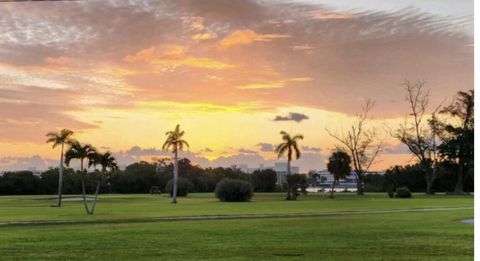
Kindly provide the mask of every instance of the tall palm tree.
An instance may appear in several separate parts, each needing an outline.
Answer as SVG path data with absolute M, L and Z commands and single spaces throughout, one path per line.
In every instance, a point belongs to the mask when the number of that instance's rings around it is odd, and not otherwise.
M 88 144 L 82 145 L 78 141 L 74 141 L 65 155 L 65 162 L 68 167 L 71 160 L 76 159 L 80 160 L 81 179 L 82 191 L 82 197 L 85 209 L 88 215 L 91 213 L 87 204 L 86 197 L 85 178 L 87 169 L 84 167 L 85 160 L 92 161 L 96 154 L 96 149 L 92 146 Z
M 97 182 L 95 191 L 93 204 L 91 210 L 90 209 L 90 214 L 94 215 L 98 195 L 101 183 L 103 177 L 107 172 L 108 171 L 113 171 L 119 168 L 118 167 L 116 160 L 111 153 L 111 152 L 108 151 L 104 153 L 95 152 L 89 159 L 89 166 L 93 166 L 100 165 L 101 167 L 100 175 L 101 176 L 97 177 Z
M 63 166 L 64 156 L 64 146 L 65 144 L 69 145 L 72 141 L 71 135 L 72 137 L 73 133 L 74 132 L 68 129 L 63 129 L 58 132 L 50 132 L 46 134 L 47 139 L 46 143 L 52 143 L 52 147 L 54 148 L 60 145 L 61 147 L 61 151 L 59 167 L 59 175 L 58 190 L 58 194 L 57 207 L 61 207 L 62 200 L 63 178 L 64 164 Z
M 351 169 L 351 160 L 350 155 L 346 152 L 340 149 L 337 149 L 330 157 L 327 166 L 328 171 L 333 175 L 334 179 L 332 183 L 330 198 L 334 198 L 334 191 L 335 183 L 339 183 L 339 179 L 343 178 L 350 173 Z
M 172 201 L 171 203 L 176 204 L 177 191 L 178 171 L 178 150 L 183 150 L 183 146 L 189 147 L 189 144 L 182 138 L 185 132 L 180 130 L 180 127 L 177 123 L 175 130 L 166 132 L 167 138 L 162 147 L 163 150 L 168 150 L 171 148 L 174 155 L 174 171 L 173 186 Z
M 301 155 L 298 144 L 298 140 L 303 140 L 304 136 L 302 135 L 296 135 L 292 137 L 291 135 L 284 131 L 281 131 L 282 138 L 283 142 L 277 146 L 275 150 L 279 158 L 283 157 L 286 152 L 287 156 L 287 176 L 291 175 L 291 162 L 295 153 L 295 159 L 299 159 Z M 293 191 L 293 196 L 291 194 L 290 183 L 287 193 L 287 200 L 296 199 L 296 191 Z

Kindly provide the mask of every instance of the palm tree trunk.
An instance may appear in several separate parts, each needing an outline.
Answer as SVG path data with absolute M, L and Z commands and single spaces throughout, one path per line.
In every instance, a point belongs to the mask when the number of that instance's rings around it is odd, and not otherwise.
M 91 214 L 90 213 L 87 203 L 86 196 L 85 179 L 85 174 L 86 174 L 84 170 L 83 169 L 83 159 L 81 159 L 81 177 L 82 193 L 82 197 L 84 205 L 85 210 L 87 214 Z
M 178 172 L 178 151 L 176 146 L 174 154 L 174 174 L 173 187 L 172 202 L 170 203 L 176 204 L 177 202 L 177 190 Z
M 90 214 L 94 215 L 97 199 L 97 195 L 98 197 L 100 187 L 101 181 L 98 181 L 97 184 L 95 192 L 94 199 L 92 207 Z
M 290 200 L 294 199 L 292 198 L 291 189 L 292 191 L 291 185 L 288 181 L 288 177 L 291 173 L 290 163 L 290 159 L 288 157 L 287 162 L 287 178 L 286 176 L 287 184 L 287 193 L 286 200 Z
M 61 153 L 59 170 L 59 174 L 58 189 L 58 194 L 57 207 L 61 207 L 62 202 L 62 198 L 63 180 L 63 170 L 64 152 L 64 144 L 62 141 Z
M 330 198 L 334 198 L 334 194 L 335 182 L 335 178 L 332 183 L 331 190 Z

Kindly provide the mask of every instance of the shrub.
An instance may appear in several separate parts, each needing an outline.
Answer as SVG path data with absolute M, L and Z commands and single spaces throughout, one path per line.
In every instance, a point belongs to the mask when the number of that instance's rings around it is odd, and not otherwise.
M 411 198 L 412 196 L 410 190 L 409 191 L 408 187 L 399 187 L 401 188 L 397 188 L 396 193 L 395 197 L 396 196 L 398 198 Z
M 218 199 L 222 201 L 233 202 L 249 201 L 253 195 L 253 191 L 252 186 L 249 182 L 243 180 L 233 179 L 229 179 L 227 178 L 220 181 L 217 185 L 215 190 L 215 194 Z
M 177 183 L 177 196 L 181 197 L 186 196 L 187 196 L 189 192 L 193 189 L 193 185 L 189 180 L 185 178 L 179 177 Z M 165 188 L 165 191 L 170 194 L 171 197 L 173 194 L 173 179 L 172 179 L 170 180 L 169 180 Z
M 392 190 L 388 190 L 387 193 L 389 197 L 390 198 L 394 198 L 394 196 L 395 196 L 393 191 Z

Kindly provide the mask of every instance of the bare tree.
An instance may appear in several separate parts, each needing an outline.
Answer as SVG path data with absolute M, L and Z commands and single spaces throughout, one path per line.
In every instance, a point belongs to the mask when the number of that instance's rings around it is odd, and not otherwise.
M 362 111 L 356 114 L 357 119 L 355 123 L 351 126 L 349 130 L 340 134 L 331 132 L 328 128 L 326 130 L 331 136 L 340 142 L 343 147 L 348 151 L 352 159 L 353 168 L 357 179 L 357 195 L 364 195 L 363 181 L 365 173 L 369 170 L 382 148 L 382 142 L 376 142 L 377 136 L 377 131 L 373 128 L 366 128 L 366 124 L 369 113 L 374 106 L 374 102 L 368 99 L 364 106 L 362 106 Z
M 425 172 L 425 176 L 427 185 L 426 194 L 433 194 L 432 186 L 437 174 L 436 166 L 438 161 L 437 136 L 438 120 L 436 114 L 440 106 L 429 115 L 427 115 L 427 111 L 429 103 L 429 92 L 425 87 L 425 81 L 417 81 L 413 83 L 408 80 L 401 84 L 404 86 L 407 93 L 406 98 L 411 111 L 409 115 L 405 117 L 405 122 L 402 124 L 394 135 L 398 139 L 409 148 L 410 152 L 415 156 Z

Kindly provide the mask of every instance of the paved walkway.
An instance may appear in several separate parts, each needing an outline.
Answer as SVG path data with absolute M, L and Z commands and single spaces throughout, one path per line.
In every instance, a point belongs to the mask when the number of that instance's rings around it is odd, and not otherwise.
M 379 210 L 351 211 L 324 212 L 316 213 L 299 213 L 277 214 L 246 214 L 224 215 L 207 215 L 185 216 L 146 217 L 122 219 L 84 220 L 50 220 L 28 221 L 14 221 L 0 222 L 0 227 L 5 226 L 38 225 L 51 225 L 74 224 L 107 224 L 130 223 L 160 222 L 183 221 L 221 220 L 242 219 L 252 219 L 275 218 L 297 218 L 316 217 L 339 216 L 353 215 L 376 214 L 406 213 L 411 212 L 433 212 L 446 211 L 469 210 L 475 209 L 472 207 L 441 208 L 419 208 L 401 209 Z
M 461 221 L 461 223 L 465 224 L 469 224 L 474 225 L 474 218 L 470 218 L 472 219 L 466 219 Z

